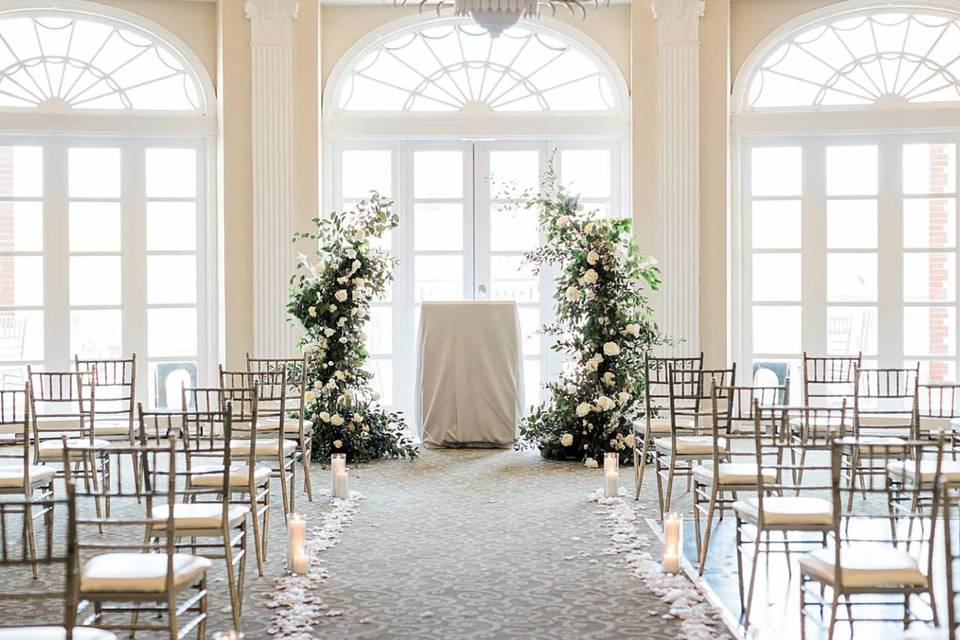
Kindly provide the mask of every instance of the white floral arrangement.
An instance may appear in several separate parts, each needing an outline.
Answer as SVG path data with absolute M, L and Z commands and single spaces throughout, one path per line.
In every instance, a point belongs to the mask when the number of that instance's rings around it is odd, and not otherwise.
M 290 298 L 286 309 L 305 332 L 300 344 L 307 357 L 307 390 L 305 394 L 305 417 L 313 421 L 313 455 L 316 460 L 327 460 L 331 453 L 346 453 L 349 461 L 358 462 L 385 457 L 415 457 L 417 452 L 401 414 L 384 410 L 377 403 L 379 396 L 371 387 L 372 374 L 364 368 L 368 357 L 364 327 L 370 320 L 370 303 L 382 298 L 393 279 L 395 260 L 372 242 L 398 225 L 398 217 L 392 208 L 392 203 L 374 191 L 369 198 L 358 203 L 353 210 L 313 219 L 316 231 L 295 234 L 294 239 L 314 242 L 318 247 L 313 261 L 301 253 L 297 268 L 290 281 Z
M 546 385 L 552 394 L 548 401 L 532 409 L 521 425 L 518 448 L 538 447 L 545 458 L 577 459 L 594 469 L 605 452 L 618 452 L 623 463 L 630 463 L 635 442 L 633 423 L 643 414 L 643 357 L 665 340 L 654 321 L 647 294 L 660 286 L 660 272 L 655 259 L 640 254 L 632 235 L 632 220 L 601 218 L 594 212 L 586 212 L 578 198 L 570 195 L 558 180 L 551 165 L 543 178 L 538 195 L 525 194 L 524 207 L 538 211 L 540 229 L 546 242 L 525 256 L 538 272 L 548 264 L 560 267 L 554 298 L 556 321 L 541 330 L 555 337 L 554 349 L 564 355 L 568 365 L 557 381 Z

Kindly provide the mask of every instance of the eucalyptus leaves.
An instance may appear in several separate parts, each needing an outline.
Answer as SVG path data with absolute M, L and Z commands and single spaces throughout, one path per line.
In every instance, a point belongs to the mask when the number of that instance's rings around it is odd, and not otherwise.
M 368 356 L 363 328 L 370 319 L 370 303 L 383 296 L 392 280 L 395 260 L 371 242 L 399 224 L 391 202 L 373 192 L 369 198 L 357 204 L 353 210 L 314 219 L 315 232 L 294 234 L 294 240 L 314 241 L 318 247 L 314 263 L 301 253 L 296 271 L 290 280 L 290 298 L 286 309 L 304 328 L 304 336 L 301 345 L 308 357 L 307 381 L 311 388 L 305 395 L 305 417 L 313 421 L 313 451 L 315 459 L 326 460 L 331 453 L 346 453 L 349 460 L 358 462 L 383 457 L 415 457 L 417 449 L 410 439 L 402 415 L 385 411 L 376 403 L 378 396 L 370 387 L 371 374 L 364 368 Z
M 538 446 L 545 457 L 580 460 L 594 468 L 605 451 L 619 451 L 622 463 L 631 462 L 634 443 L 632 424 L 642 413 L 643 357 L 655 346 L 665 341 L 653 319 L 646 292 L 659 288 L 661 276 L 655 260 L 641 255 L 631 234 L 631 220 L 600 218 L 593 212 L 585 212 L 581 203 L 561 186 L 551 166 L 544 175 L 539 194 L 525 197 L 524 207 L 538 211 L 540 229 L 546 241 L 525 257 L 539 269 L 554 264 L 562 271 L 556 280 L 555 307 L 556 321 L 542 329 L 556 340 L 554 349 L 562 353 L 567 363 L 558 381 L 547 385 L 552 398 L 534 409 L 521 425 L 518 448 Z

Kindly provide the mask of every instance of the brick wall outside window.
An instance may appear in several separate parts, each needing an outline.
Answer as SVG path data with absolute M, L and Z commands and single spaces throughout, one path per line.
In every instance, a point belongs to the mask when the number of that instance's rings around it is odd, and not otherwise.
M 947 254 L 931 254 L 928 287 L 929 300 L 933 302 L 944 302 L 950 299 Z M 935 355 L 951 356 L 948 351 L 949 317 L 945 306 L 930 309 L 929 326 L 930 354 Z M 930 247 L 945 247 L 947 239 L 947 226 L 949 222 L 947 201 L 942 199 L 930 200 L 928 239 Z M 929 145 L 930 192 L 944 192 L 948 183 L 949 158 L 945 145 Z M 947 363 L 943 362 L 930 362 L 929 382 L 945 382 L 949 376 Z M 911 224 L 906 219 L 903 224 Z

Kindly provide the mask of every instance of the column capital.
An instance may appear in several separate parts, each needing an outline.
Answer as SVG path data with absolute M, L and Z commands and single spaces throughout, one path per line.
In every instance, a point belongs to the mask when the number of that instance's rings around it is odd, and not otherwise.
M 299 0 L 245 0 L 244 8 L 247 17 L 251 22 L 251 45 L 292 45 L 292 21 L 297 17 L 299 10 Z
M 658 42 L 662 43 L 677 42 L 699 42 L 699 20 L 705 13 L 705 0 L 651 0 L 651 8 L 653 16 L 657 23 Z

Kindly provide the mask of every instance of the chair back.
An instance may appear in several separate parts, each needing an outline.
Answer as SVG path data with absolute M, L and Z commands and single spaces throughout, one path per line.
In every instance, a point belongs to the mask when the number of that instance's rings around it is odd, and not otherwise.
M 287 377 L 287 368 L 283 367 L 270 371 L 227 371 L 221 365 L 219 369 L 220 384 L 222 389 L 243 389 L 256 388 L 256 418 L 259 422 L 264 419 L 273 419 L 279 422 L 280 429 L 276 432 L 282 436 L 285 419 L 289 418 L 292 411 L 287 408 L 288 402 L 287 395 L 289 388 Z M 243 437 L 243 428 L 241 424 L 235 429 L 238 439 Z M 261 437 L 268 435 L 264 431 L 260 430 Z M 298 403 L 296 411 L 301 409 Z
M 0 502 L 0 573 L 3 577 L 3 586 L 0 590 L 0 606 L 6 613 L 0 623 L 0 630 L 9 625 L 18 627 L 61 625 L 68 630 L 76 625 L 77 599 L 77 546 L 76 527 L 77 517 L 75 487 L 69 483 L 65 486 L 65 497 L 57 498 L 47 495 L 40 497 L 26 497 L 24 501 L 12 502 Z M 54 576 L 62 580 L 62 588 L 55 588 L 34 579 L 29 568 L 33 562 L 23 548 L 22 526 L 24 510 L 27 505 L 33 513 L 56 509 L 63 513 L 61 522 L 65 529 L 65 535 L 52 537 L 49 545 L 37 545 L 35 562 L 42 567 L 43 577 Z M 35 602 L 50 601 L 43 609 L 51 613 L 37 617 L 37 607 L 23 605 L 31 601 Z M 23 610 L 22 619 L 15 619 L 17 610 Z M 55 617 L 53 612 L 62 607 L 60 615 Z
M 960 384 L 946 383 L 929 383 L 927 384 L 918 384 L 917 422 L 921 435 L 933 431 L 950 431 L 954 429 L 951 421 L 960 418 Z
M 645 417 L 649 429 L 651 419 L 661 410 L 669 410 L 670 390 L 670 369 L 681 371 L 694 371 L 702 369 L 703 363 L 703 352 L 699 356 L 686 358 L 666 358 L 654 357 L 647 354 L 644 358 L 644 401 Z
M 71 438 L 87 438 L 93 446 L 94 432 L 92 427 L 95 408 L 95 383 L 96 371 L 89 372 L 67 371 L 33 371 L 28 365 L 28 378 L 30 394 L 30 411 L 35 441 L 38 447 L 43 440 L 60 439 L 62 434 L 66 434 Z
M 133 428 L 135 424 L 136 392 L 136 353 L 126 359 L 82 359 L 75 355 L 75 367 L 78 372 L 93 374 L 96 401 L 94 422 L 101 421 L 123 422 L 129 425 L 131 441 L 133 443 Z
M 189 407 L 182 411 L 182 420 L 185 437 L 187 474 L 194 474 L 198 465 L 206 469 L 224 458 L 224 451 L 231 449 L 230 442 L 236 439 L 249 440 L 250 444 L 243 455 L 233 454 L 229 457 L 232 465 L 245 465 L 249 475 L 250 486 L 252 486 L 256 469 L 257 413 L 258 387 L 213 388 L 183 388 L 184 407 Z
M 252 358 L 248 352 L 246 356 L 246 368 L 249 373 L 274 373 L 284 371 L 286 381 L 285 408 L 289 415 L 298 419 L 302 422 L 307 386 L 308 355 L 296 358 Z
M 720 465 L 723 461 L 736 462 L 746 459 L 751 462 L 756 456 L 753 431 L 756 425 L 756 407 L 769 406 L 781 406 L 789 391 L 789 379 L 784 385 L 762 386 L 751 386 L 719 385 L 712 378 L 710 384 L 711 412 L 710 429 L 712 445 L 712 457 L 713 477 L 720 478 Z M 749 442 L 748 447 L 734 447 L 734 439 Z
M 24 390 L 0 390 L 0 467 L 9 466 L 22 467 L 23 483 L 22 488 L 28 498 L 31 494 L 30 482 L 32 433 L 30 421 L 29 399 L 29 382 Z M 0 493 L 11 493 L 1 488 Z
M 858 437 L 869 435 L 897 436 L 916 439 L 919 435 L 917 403 L 918 399 L 919 363 L 914 368 L 857 368 L 854 377 L 853 417 L 854 435 Z
M 802 356 L 803 390 L 803 406 L 837 406 L 845 399 L 849 399 L 848 406 L 853 402 L 855 371 L 862 366 L 862 353 L 855 356 L 839 356 L 813 357 L 804 352 Z
M 671 432 L 674 440 L 678 432 L 698 435 L 702 432 L 709 432 L 710 427 L 707 423 L 712 419 L 713 409 L 711 402 L 711 383 L 724 387 L 735 385 L 736 363 L 728 369 L 675 369 L 670 366 L 668 370 L 669 388 L 669 405 L 672 424 Z

